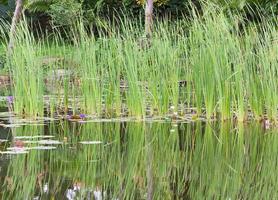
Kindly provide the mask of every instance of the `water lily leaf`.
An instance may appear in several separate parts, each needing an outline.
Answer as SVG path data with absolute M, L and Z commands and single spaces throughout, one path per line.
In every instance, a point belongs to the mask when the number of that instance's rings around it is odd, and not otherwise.
M 57 149 L 57 147 L 51 146 L 38 146 L 34 147 L 31 147 L 28 149 L 33 150 L 50 150 Z
M 86 144 L 90 145 L 95 144 L 101 144 L 104 142 L 100 141 L 82 141 L 78 143 L 82 144 Z
M 30 149 L 27 147 L 8 147 L 7 150 L 12 151 L 25 151 Z
M 47 117 L 37 117 L 37 120 L 52 121 L 54 121 L 58 119 Z
M 23 140 L 21 141 L 25 144 L 37 144 L 39 142 L 36 140 Z
M 0 154 L 26 154 L 30 152 L 24 150 L 20 150 L 18 151 L 0 151 Z
M 7 128 L 12 128 L 19 127 L 24 125 L 26 124 L 0 124 L 0 126 Z
M 55 140 L 41 140 L 37 142 L 39 143 L 37 144 L 46 144 L 53 145 L 58 144 L 62 144 L 62 142 Z
M 9 112 L 1 112 L 0 115 L 1 119 L 3 117 L 10 117 L 13 116 L 11 117 L 15 116 L 13 113 Z M 6 98 L 6 97 L 5 96 L 5 98 Z
M 43 138 L 52 138 L 56 136 L 50 135 L 37 135 L 35 136 L 16 136 L 13 138 L 18 139 L 28 139 Z
M 32 147 L 8 147 L 7 150 L 9 151 L 18 152 L 32 150 L 52 150 L 57 148 L 58 147 L 50 146 L 36 146 Z
M 171 134 L 172 133 L 175 132 L 175 129 L 170 129 Z

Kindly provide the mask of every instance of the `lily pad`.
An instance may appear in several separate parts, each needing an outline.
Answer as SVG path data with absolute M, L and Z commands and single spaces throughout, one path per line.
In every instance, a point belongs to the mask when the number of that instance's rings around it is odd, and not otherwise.
M 25 151 L 30 149 L 27 147 L 8 147 L 7 150 L 12 151 Z
M 44 138 L 52 138 L 56 136 L 48 135 L 36 135 L 34 136 L 16 136 L 13 138 L 18 139 L 29 139 Z
M 0 151 L 0 154 L 15 154 L 13 155 L 18 154 L 26 154 L 30 152 L 24 150 L 20 150 L 18 151 Z
M 24 125 L 26 124 L 0 124 L 0 126 L 1 126 L 5 128 L 12 128 L 19 127 Z
M 22 151 L 35 150 L 52 150 L 57 148 L 58 147 L 50 146 L 35 146 L 33 147 L 8 147 L 7 150 L 9 151 L 18 152 Z
M 38 146 L 34 147 L 31 147 L 28 149 L 33 150 L 50 150 L 57 149 L 57 147 L 51 146 Z
M 57 144 L 62 144 L 62 142 L 55 140 L 42 140 L 38 141 L 38 144 L 54 145 Z
M 37 117 L 38 120 L 49 121 L 54 121 L 58 119 L 47 117 Z
M 3 117 L 8 117 L 15 116 L 13 113 L 9 112 L 1 112 L 0 115 L 1 119 Z
M 82 141 L 78 143 L 83 144 L 90 145 L 97 144 L 101 144 L 104 142 L 100 141 Z
M 23 140 L 21 141 L 25 144 L 37 144 L 39 142 L 36 140 Z

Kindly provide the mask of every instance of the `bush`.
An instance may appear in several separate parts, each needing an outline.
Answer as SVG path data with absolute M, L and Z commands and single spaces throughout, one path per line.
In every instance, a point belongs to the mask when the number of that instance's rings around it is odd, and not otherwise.
M 0 0 L 0 19 L 9 19 L 15 8 L 15 0 Z
M 68 26 L 73 24 L 78 18 L 81 14 L 82 6 L 82 4 L 74 0 L 59 0 L 61 1 L 57 1 L 50 6 L 50 10 L 46 12 L 51 16 L 54 25 L 59 26 Z

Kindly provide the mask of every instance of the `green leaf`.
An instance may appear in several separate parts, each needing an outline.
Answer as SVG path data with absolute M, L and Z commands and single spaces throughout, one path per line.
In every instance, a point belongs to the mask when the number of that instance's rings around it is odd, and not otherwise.
M 0 0 L 0 4 L 8 5 L 6 4 L 8 4 L 8 0 Z
M 27 9 L 31 12 L 44 12 L 50 9 L 50 5 L 54 2 L 49 0 L 48 1 L 44 0 L 34 0 L 36 1 L 32 0 L 34 1 L 28 2 L 27 6 L 26 4 L 26 9 Z

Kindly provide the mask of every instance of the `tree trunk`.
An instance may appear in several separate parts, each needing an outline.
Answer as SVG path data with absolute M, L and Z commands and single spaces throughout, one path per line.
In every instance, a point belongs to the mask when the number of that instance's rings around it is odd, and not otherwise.
M 23 0 L 16 0 L 16 6 L 12 21 L 9 38 L 8 51 L 8 55 L 10 56 L 12 54 L 14 46 L 14 38 L 16 31 L 16 26 L 21 16 L 23 7 Z
M 152 145 L 153 138 L 151 130 L 151 124 L 147 123 L 146 126 L 145 134 L 146 144 L 146 165 L 147 185 L 147 200 L 153 200 L 154 194 L 154 180 L 153 163 L 153 149 Z
M 145 33 L 147 38 L 150 38 L 152 34 L 153 18 L 153 0 L 146 0 L 145 17 Z

